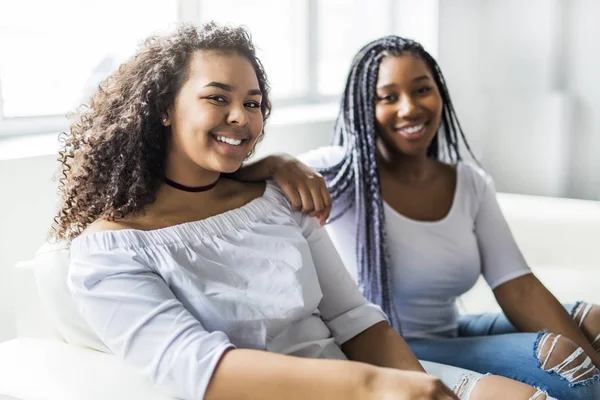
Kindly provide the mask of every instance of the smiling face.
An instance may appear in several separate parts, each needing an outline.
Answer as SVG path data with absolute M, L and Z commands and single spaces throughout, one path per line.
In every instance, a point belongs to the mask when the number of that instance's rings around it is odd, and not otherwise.
M 250 61 L 237 53 L 227 53 L 216 51 L 198 51 L 192 56 L 188 68 L 187 79 L 177 95 L 164 124 L 171 127 L 171 141 L 167 159 L 167 177 L 181 181 L 188 181 L 193 172 L 228 173 L 236 171 L 254 147 L 263 129 L 263 116 L 261 112 L 261 104 L 262 98 L 256 73 Z
M 426 155 L 427 148 L 437 133 L 440 123 L 443 104 L 439 91 L 430 70 L 422 59 L 408 53 L 400 56 L 387 56 L 382 59 L 379 70 L 376 93 L 376 105 L 375 109 L 377 126 L 380 139 L 388 150 L 394 153 L 413 156 Z

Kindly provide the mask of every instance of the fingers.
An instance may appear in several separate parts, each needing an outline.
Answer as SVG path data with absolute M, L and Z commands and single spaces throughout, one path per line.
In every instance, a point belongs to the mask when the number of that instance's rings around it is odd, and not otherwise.
M 331 214 L 332 205 L 332 201 L 331 196 L 328 189 L 327 188 L 324 180 L 323 179 L 323 183 L 321 186 L 320 192 L 323 199 L 324 209 L 321 215 L 322 224 L 324 224 L 329 218 Z
M 300 211 L 304 213 L 309 215 L 314 216 L 313 213 L 315 209 L 311 189 L 305 186 L 300 186 L 298 190 L 301 200 L 301 207 Z
M 317 173 L 309 173 L 311 174 L 295 175 L 287 177 L 283 183 L 281 178 L 279 184 L 290 202 L 293 211 L 300 211 L 312 217 L 317 217 L 323 226 L 331 214 L 332 202 L 331 197 L 326 185 L 325 181 L 321 175 Z
M 313 210 L 309 215 L 313 217 L 322 215 L 325 209 L 323 196 L 322 196 L 321 192 L 320 187 L 310 188 L 310 192 L 312 199 L 314 207 Z
M 291 205 L 291 209 L 294 211 L 300 211 L 302 208 L 302 202 L 301 197 L 297 189 L 293 186 L 289 185 L 284 185 L 286 186 L 280 186 L 289 201 Z
M 332 204 L 331 197 L 324 180 L 321 176 L 311 179 L 310 184 L 304 189 L 310 192 L 312 200 L 313 209 L 309 211 L 309 203 L 305 207 L 303 204 L 303 211 L 313 217 L 317 217 L 323 226 L 329 218 L 331 211 Z
M 449 388 L 438 378 L 430 377 L 433 378 L 429 382 L 427 391 L 431 399 L 440 400 L 459 400 L 456 394 Z
M 443 393 L 440 399 L 447 400 L 460 400 L 458 396 L 449 388 L 440 381 L 439 380 L 439 385 L 441 385 L 441 390 Z

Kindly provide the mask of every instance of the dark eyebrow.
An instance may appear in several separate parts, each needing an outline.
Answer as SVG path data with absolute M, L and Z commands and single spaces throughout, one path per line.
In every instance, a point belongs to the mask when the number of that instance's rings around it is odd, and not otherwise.
M 224 83 L 212 81 L 203 87 L 215 87 L 219 88 L 228 92 L 233 92 L 235 88 L 232 86 Z
M 430 77 L 426 75 L 423 75 L 418 77 L 414 79 L 413 78 L 413 82 L 416 82 L 426 80 L 430 80 Z
M 213 81 L 204 86 L 205 87 L 215 87 L 219 88 L 228 92 L 233 92 L 235 89 L 235 87 L 231 85 L 219 82 Z M 252 89 L 248 91 L 248 95 L 258 95 L 262 96 L 262 94 L 261 90 L 257 89 Z
M 430 80 L 430 77 L 427 75 L 423 75 L 413 79 L 413 82 L 417 82 L 426 80 Z M 397 86 L 396 85 L 395 83 L 392 83 L 381 86 L 378 86 L 377 89 L 385 89 L 393 87 Z

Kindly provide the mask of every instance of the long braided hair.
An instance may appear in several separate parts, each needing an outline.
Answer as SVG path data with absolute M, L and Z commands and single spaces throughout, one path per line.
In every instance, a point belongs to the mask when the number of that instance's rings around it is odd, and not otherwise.
M 319 171 L 327 182 L 337 212 L 330 220 L 335 220 L 354 207 L 356 218 L 356 253 L 359 286 L 367 299 L 381 306 L 395 329 L 401 332 L 400 323 L 394 306 L 388 259 L 383 203 L 376 159 L 376 143 L 377 135 L 375 111 L 376 97 L 376 86 L 381 60 L 387 56 L 399 56 L 409 53 L 422 59 L 430 69 L 442 98 L 443 106 L 440 126 L 427 151 L 427 156 L 433 159 L 456 163 L 462 159 L 459 147 L 460 138 L 472 156 L 471 151 L 456 115 L 442 72 L 433 57 L 417 42 L 396 36 L 387 36 L 374 41 L 363 47 L 354 58 L 347 80 L 334 130 L 333 145 L 345 147 L 345 157 L 338 164 Z

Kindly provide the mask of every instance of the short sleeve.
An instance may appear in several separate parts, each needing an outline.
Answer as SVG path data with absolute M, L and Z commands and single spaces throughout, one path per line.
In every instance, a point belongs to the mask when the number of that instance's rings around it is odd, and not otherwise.
M 161 277 L 149 266 L 144 264 L 134 250 L 123 249 L 78 251 L 76 245 L 71 251 L 71 262 L 68 281 L 71 292 L 82 316 L 111 352 L 150 378 L 158 388 L 169 395 L 183 399 L 202 399 L 215 369 L 224 352 L 233 347 L 226 335 L 219 331 L 209 332 L 186 310 Z
M 319 225 L 316 219 L 299 213 L 295 213 L 303 232 L 304 236 L 308 242 L 323 296 L 319 306 L 322 318 L 332 332 L 338 344 L 341 345 L 377 323 L 388 319 L 381 309 L 364 298 L 357 286 L 345 267 L 325 229 Z
M 488 284 L 493 289 L 506 282 L 524 275 L 530 274 L 531 270 L 527 264 L 515 240 L 497 201 L 496 193 L 493 181 L 489 175 L 479 171 L 472 170 L 475 179 L 479 179 L 479 206 L 475 218 L 475 231 L 482 264 L 482 273 Z

